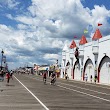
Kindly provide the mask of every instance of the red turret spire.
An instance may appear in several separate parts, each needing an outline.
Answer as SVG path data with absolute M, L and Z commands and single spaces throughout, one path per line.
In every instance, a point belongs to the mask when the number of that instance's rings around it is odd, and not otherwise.
M 92 40 L 96 40 L 102 38 L 102 36 L 99 29 L 98 28 L 95 32 L 94 36 L 93 36 Z
M 73 40 L 70 46 L 71 49 L 76 47 L 76 44 L 74 40 Z
M 81 38 L 80 43 L 79 41 L 79 45 L 83 45 L 83 44 L 87 43 L 86 37 L 83 35 Z

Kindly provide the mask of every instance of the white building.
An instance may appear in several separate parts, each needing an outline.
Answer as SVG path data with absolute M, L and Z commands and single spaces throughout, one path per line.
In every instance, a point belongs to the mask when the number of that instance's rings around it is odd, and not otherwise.
M 98 83 L 109 84 L 110 84 L 110 35 L 105 37 L 102 37 L 101 33 L 100 33 L 99 29 L 97 29 L 92 38 L 92 41 L 87 43 L 85 36 L 82 36 L 81 41 L 80 39 L 79 44 L 80 45 L 76 46 L 76 44 L 73 40 L 70 46 L 67 44 L 66 43 L 62 51 L 62 63 L 61 78 L 63 78 L 65 73 L 65 71 L 68 75 L 70 79 L 79 80 L 84 80 L 84 77 L 86 73 L 88 77 L 88 81 L 90 81 L 90 76 L 92 75 L 94 82 L 94 76 L 97 75 L 98 79 Z M 79 57 L 78 55 L 79 61 L 77 60 L 75 56 L 75 52 L 77 47 L 78 47 Z M 70 65 L 67 65 L 67 63 L 69 60 Z

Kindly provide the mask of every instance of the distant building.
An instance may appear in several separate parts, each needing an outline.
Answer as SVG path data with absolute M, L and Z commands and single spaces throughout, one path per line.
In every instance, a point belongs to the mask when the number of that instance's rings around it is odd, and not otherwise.
M 42 73 L 46 71 L 49 76 L 49 65 L 34 65 L 34 72 L 39 75 L 40 75 L 44 74 Z

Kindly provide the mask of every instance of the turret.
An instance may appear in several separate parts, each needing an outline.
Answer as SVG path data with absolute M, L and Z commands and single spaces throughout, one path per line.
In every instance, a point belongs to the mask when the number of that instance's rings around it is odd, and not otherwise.
M 92 50 L 93 54 L 98 54 L 99 44 L 99 39 L 103 37 L 102 36 L 99 29 L 98 28 L 95 32 L 95 33 L 92 39 Z
M 97 29 L 94 34 L 92 40 L 92 51 L 94 55 L 94 61 L 95 59 L 94 65 L 95 63 L 95 70 L 94 68 L 95 74 L 96 76 L 97 74 L 97 63 L 99 50 L 99 39 L 103 37 L 102 36 L 99 29 Z M 98 78 L 99 80 L 99 75 Z
M 74 49 L 76 46 L 76 44 L 74 40 L 73 40 L 70 46 L 70 51 L 69 56 L 70 54 L 70 60 L 72 58 L 73 60 L 74 54 Z
M 68 48 L 66 43 L 62 51 L 62 54 L 63 66 L 65 66 L 66 60 L 66 52 L 68 49 Z
M 79 57 L 83 57 L 84 55 L 84 44 L 87 43 L 86 37 L 83 35 L 81 38 L 80 42 L 79 43 Z

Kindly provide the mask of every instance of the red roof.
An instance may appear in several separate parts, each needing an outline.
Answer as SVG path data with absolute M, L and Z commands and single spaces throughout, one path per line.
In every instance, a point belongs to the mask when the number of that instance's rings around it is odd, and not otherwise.
M 87 43 L 86 37 L 83 35 L 81 38 L 80 43 L 79 41 L 79 45 L 83 45 L 83 44 Z
M 96 40 L 102 38 L 102 36 L 99 29 L 98 28 L 95 32 L 94 36 L 93 36 L 92 40 Z
M 74 40 L 73 40 L 70 46 L 71 49 L 76 47 L 76 44 Z

